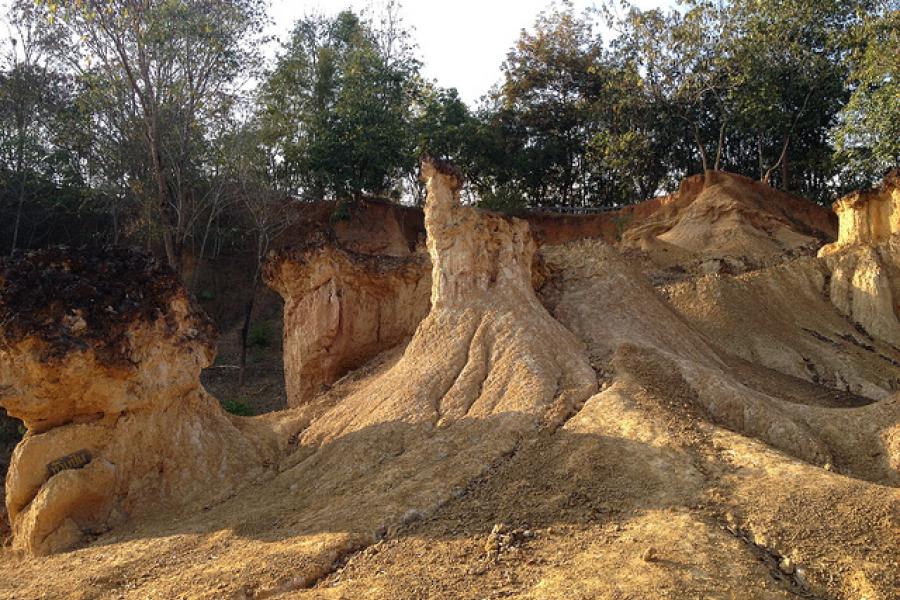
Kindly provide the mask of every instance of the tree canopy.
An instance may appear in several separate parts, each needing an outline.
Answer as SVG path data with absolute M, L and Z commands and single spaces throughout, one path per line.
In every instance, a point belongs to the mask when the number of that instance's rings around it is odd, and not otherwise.
M 687 0 L 673 10 L 643 10 L 615 0 L 582 14 L 566 1 L 552 5 L 513 41 L 498 73 L 499 83 L 472 107 L 455 91 L 425 77 L 413 31 L 402 21 L 399 3 L 388 0 L 380 10 L 303 16 L 271 58 L 265 52 L 266 0 L 15 0 L 8 17 L 12 37 L 0 53 L 0 235 L 4 252 L 56 242 L 140 243 L 166 257 L 173 267 L 194 279 L 204 257 L 233 245 L 257 253 L 291 203 L 376 195 L 406 202 L 422 201 L 417 162 L 424 153 L 455 161 L 467 175 L 467 199 L 512 212 L 540 206 L 613 206 L 638 201 L 674 187 L 683 176 L 706 170 L 729 169 L 826 203 L 848 188 L 872 183 L 900 162 L 899 9 L 896 0 Z

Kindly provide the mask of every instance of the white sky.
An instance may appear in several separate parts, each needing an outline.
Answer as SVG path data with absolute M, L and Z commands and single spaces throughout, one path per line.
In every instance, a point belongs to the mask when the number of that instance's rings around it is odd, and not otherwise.
M 496 83 L 500 80 L 500 66 L 522 29 L 532 27 L 539 12 L 553 5 L 553 0 L 401 0 L 403 21 L 418 44 L 426 78 L 437 80 L 443 87 L 456 87 L 464 100 L 472 105 Z M 348 7 L 358 12 L 368 7 L 378 8 L 383 0 L 271 0 L 270 14 L 274 22 L 272 33 L 285 40 L 296 19 L 310 13 L 333 15 Z M 677 0 L 630 0 L 641 9 L 674 6 Z M 572 0 L 575 10 L 579 12 L 603 0 Z M 0 0 L 0 14 L 6 15 L 9 0 Z M 7 37 L 5 27 L 0 32 L 0 40 Z
M 500 66 L 523 28 L 531 28 L 539 12 L 552 4 L 551 0 L 402 0 L 402 16 L 407 27 L 412 29 L 424 64 L 424 74 L 445 87 L 456 87 L 464 100 L 472 104 L 500 80 Z M 310 12 L 331 15 L 349 7 L 358 11 L 370 5 L 379 6 L 377 0 L 316 0 L 272 0 L 271 14 L 275 22 L 274 33 L 285 37 L 297 19 Z M 674 6 L 674 0 L 631 0 L 642 9 Z M 573 0 L 577 12 L 594 5 L 592 0 Z

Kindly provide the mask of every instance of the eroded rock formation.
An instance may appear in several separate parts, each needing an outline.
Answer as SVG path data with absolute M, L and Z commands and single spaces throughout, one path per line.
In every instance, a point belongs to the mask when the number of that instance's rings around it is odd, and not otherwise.
M 530 224 L 458 205 L 459 174 L 445 164 L 426 163 L 431 308 L 408 344 L 388 349 L 301 407 L 235 424 L 293 434 L 273 476 L 183 520 L 136 523 L 131 531 L 111 532 L 75 556 L 41 560 L 0 560 L 0 592 L 16 597 L 119 594 L 122 580 L 140 597 L 374 597 L 513 595 L 524 597 L 744 598 L 777 599 L 797 597 L 893 599 L 900 588 L 900 494 L 900 395 L 890 390 L 900 364 L 876 356 L 890 347 L 859 329 L 831 303 L 828 258 L 818 259 L 808 251 L 770 255 L 777 265 L 751 264 L 741 274 L 684 272 L 678 282 L 661 284 L 644 276 L 635 250 L 579 238 L 592 227 L 548 233 L 538 251 Z M 325 248 L 291 257 L 300 270 L 289 282 L 314 280 L 317 269 L 346 258 Z M 47 466 L 54 479 L 77 471 L 87 456 L 74 447 Z M 723 232 L 718 201 L 714 210 L 698 211 L 691 227 L 716 244 L 709 231 Z M 809 230 L 778 218 L 771 239 L 761 239 L 762 249 L 782 248 L 783 226 L 809 238 Z M 752 210 L 738 235 L 746 242 L 764 234 Z M 804 206 L 772 207 L 769 212 L 803 214 Z M 532 290 L 537 270 L 546 281 L 538 300 Z M 816 366 L 815 375 L 790 370 L 807 361 Z
M 813 254 L 823 241 L 834 239 L 836 227 L 834 216 L 827 209 L 745 177 L 725 172 L 710 172 L 703 176 L 693 176 L 682 181 L 678 193 L 648 201 L 642 212 L 623 213 L 620 247 L 642 250 L 652 262 L 661 267 L 676 266 L 693 270 L 717 271 L 721 269 L 737 272 L 777 263 L 786 254 Z
M 828 252 L 835 251 L 838 247 L 860 243 L 871 244 L 878 244 L 886 241 L 892 236 L 900 234 L 900 170 L 894 170 L 886 176 L 881 186 L 874 189 L 852 193 L 834 203 L 833 208 L 839 219 L 839 232 L 836 244 L 824 251 Z
M 887 176 L 879 188 L 852 194 L 836 202 L 833 207 L 840 220 L 838 241 L 822 248 L 819 254 L 831 271 L 829 294 L 832 301 L 839 311 L 853 320 L 869 335 L 900 348 L 900 171 L 894 171 Z
M 85 251 L 53 249 L 4 260 L 0 270 L 0 405 L 25 424 L 29 432 L 15 450 L 7 478 L 6 502 L 13 531 L 14 546 L 37 554 L 63 551 L 131 516 L 225 496 L 260 474 L 263 462 L 275 454 L 275 446 L 244 435 L 241 423 L 225 414 L 199 384 L 200 370 L 210 364 L 214 355 L 214 330 L 205 316 L 196 309 L 175 277 L 166 269 L 134 252 L 114 249 L 95 255 Z
M 284 298 L 284 366 L 289 406 L 298 406 L 307 402 L 349 370 L 360 366 L 379 353 L 409 338 L 428 311 L 431 285 L 430 266 L 426 256 L 408 253 L 404 256 L 368 255 L 342 249 L 334 245 L 317 244 L 305 249 L 282 249 L 269 256 L 264 273 L 266 283 Z
M 366 389 L 344 400 L 331 416 L 312 426 L 303 436 L 326 439 L 342 431 L 359 429 L 369 423 L 395 419 L 444 427 L 465 417 L 487 417 L 494 414 L 518 413 L 529 422 L 554 422 L 566 415 L 596 388 L 596 378 L 576 338 L 548 314 L 533 291 L 532 268 L 536 247 L 526 222 L 461 206 L 459 198 L 460 177 L 451 170 L 442 170 L 439 164 L 425 162 L 422 170 L 428 189 L 425 217 L 432 268 L 431 285 L 431 309 L 395 366 Z

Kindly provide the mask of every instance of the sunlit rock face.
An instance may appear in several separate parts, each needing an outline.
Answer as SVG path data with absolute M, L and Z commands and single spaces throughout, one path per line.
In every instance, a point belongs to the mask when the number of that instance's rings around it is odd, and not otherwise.
M 831 300 L 840 311 L 851 318 L 870 335 L 883 340 L 896 347 L 900 346 L 900 172 L 894 171 L 887 175 L 881 186 L 870 190 L 854 193 L 837 201 L 833 207 L 839 218 L 839 236 L 836 242 L 823 247 L 819 253 L 831 269 L 830 290 Z
M 209 320 L 194 305 L 176 277 L 168 269 L 138 253 L 119 249 L 94 252 L 57 248 L 6 259 L 0 268 L 0 405 L 26 425 L 28 432 L 15 450 L 7 478 L 6 501 L 16 547 L 40 555 L 70 548 L 132 515 L 157 511 L 226 494 L 259 471 L 265 455 L 275 450 L 246 437 L 199 384 L 200 371 L 213 361 L 215 332 Z
M 425 163 L 422 174 L 428 181 L 428 200 L 425 213 L 425 223 L 428 234 L 427 244 L 432 263 L 432 302 L 437 306 L 452 306 L 471 301 L 478 296 L 495 289 L 503 289 L 530 301 L 536 301 L 532 285 L 532 266 L 536 246 L 527 221 L 473 210 L 460 205 L 458 194 L 460 183 L 459 176 L 451 172 L 444 172 L 431 163 Z
M 877 244 L 888 241 L 890 237 L 900 234 L 900 171 L 894 170 L 886 176 L 881 186 L 873 189 L 850 194 L 834 203 L 833 208 L 839 219 L 839 233 L 837 242 L 823 250 L 826 254 L 845 246 L 855 244 Z
M 292 407 L 305 404 L 348 371 L 360 366 L 376 355 L 408 339 L 428 312 L 431 282 L 427 256 L 415 253 L 406 256 L 366 255 L 341 248 L 334 244 L 319 244 L 303 249 L 284 249 L 269 256 L 265 271 L 266 283 L 281 295 L 285 302 L 284 323 L 284 362 L 288 402 Z

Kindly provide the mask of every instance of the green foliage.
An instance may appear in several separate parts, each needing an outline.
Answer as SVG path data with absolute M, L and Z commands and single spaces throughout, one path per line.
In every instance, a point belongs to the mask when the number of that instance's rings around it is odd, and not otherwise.
M 202 256 L 225 249 L 255 254 L 258 266 L 300 200 L 341 199 L 332 221 L 349 217 L 348 202 L 365 194 L 422 201 L 425 191 L 417 176 L 418 158 L 424 153 L 455 162 L 466 175 L 465 199 L 515 215 L 531 207 L 621 205 L 672 189 L 684 175 L 715 168 L 743 173 L 824 202 L 847 189 L 869 184 L 900 162 L 900 20 L 896 0 L 684 0 L 677 10 L 639 10 L 623 0 L 608 0 L 602 8 L 612 38 L 600 39 L 595 12 L 580 14 L 565 0 L 544 12 L 515 40 L 502 67 L 500 84 L 472 108 L 456 92 L 424 79 L 415 46 L 393 0 L 380 13 L 344 11 L 332 16 L 306 16 L 296 23 L 289 40 L 268 70 L 262 71 L 266 0 L 111 0 L 13 0 L 7 18 L 13 42 L 0 49 L 0 213 L 0 250 L 53 243 L 125 242 L 163 249 L 176 269 L 187 251 Z M 255 91 L 243 88 L 248 75 L 262 82 Z
M 116 0 L 108 2 L 73 0 L 18 2 L 19 6 L 35 5 L 31 21 L 50 28 L 56 34 L 48 49 L 60 64 L 78 64 L 71 72 L 81 88 L 75 105 L 89 114 L 81 152 L 93 160 L 87 174 L 109 188 L 116 197 L 130 199 L 146 224 L 147 235 L 159 237 L 171 266 L 180 271 L 183 253 L 192 241 L 202 245 L 208 230 L 201 229 L 222 206 L 224 189 L 214 169 L 215 138 L 230 126 L 243 77 L 252 74 L 261 57 L 257 45 L 265 20 L 266 0 L 170 0 L 155 2 Z
M 270 345 L 274 336 L 271 325 L 268 321 L 258 321 L 252 325 L 249 331 L 247 340 L 248 346 L 262 348 Z
M 890 3 L 884 3 L 881 10 L 868 13 L 863 21 L 849 32 L 849 45 L 851 49 L 849 84 L 851 91 L 849 100 L 842 110 L 839 123 L 835 130 L 837 146 L 835 159 L 842 166 L 848 187 L 856 187 L 872 183 L 888 169 L 900 166 L 900 51 L 900 10 L 890 7 Z
M 335 224 L 342 221 L 348 221 L 351 219 L 351 215 L 349 205 L 346 201 L 338 201 L 334 210 L 329 217 L 330 224 Z
M 415 95 L 419 66 L 406 35 L 401 29 L 386 30 L 348 10 L 333 18 L 307 17 L 296 23 L 291 39 L 261 90 L 262 120 L 270 144 L 282 150 L 284 160 L 278 176 L 284 186 L 309 199 L 341 198 L 365 194 L 388 195 L 400 176 L 415 169 L 414 138 L 412 127 L 412 99 Z
M 228 399 L 221 402 L 223 409 L 229 413 L 238 416 L 253 416 L 253 412 L 248 404 L 240 400 L 236 400 Z
M 526 213 L 526 208 L 525 199 L 515 187 L 511 186 L 504 186 L 493 190 L 489 190 L 484 192 L 479 203 L 479 207 L 489 210 L 501 212 L 513 216 L 520 216 Z
M 591 99 L 602 96 L 606 73 L 602 64 L 602 45 L 593 33 L 591 21 L 575 14 L 571 6 L 540 15 L 533 31 L 524 31 L 502 66 L 504 80 L 494 97 L 495 109 L 488 119 L 500 136 L 501 152 L 492 152 L 495 162 L 492 169 L 500 183 L 517 188 L 520 195 L 532 204 L 557 203 L 567 205 L 591 202 L 594 190 L 592 174 L 584 159 L 595 125 L 590 117 Z

